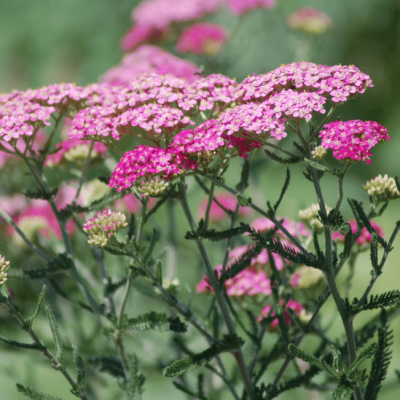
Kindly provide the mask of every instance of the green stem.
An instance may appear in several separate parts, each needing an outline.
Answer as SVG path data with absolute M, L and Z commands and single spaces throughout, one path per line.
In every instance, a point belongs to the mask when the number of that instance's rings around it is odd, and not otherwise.
M 237 335 L 236 330 L 224 297 L 223 291 L 221 288 L 215 275 L 203 242 L 201 239 L 196 239 L 195 241 L 202 259 L 207 275 L 214 290 L 214 294 L 229 332 L 232 335 Z M 251 400 L 255 400 L 253 386 L 250 375 L 245 363 L 242 351 L 240 348 L 232 351 L 238 365 L 241 376 L 248 395 Z M 194 232 L 195 224 L 189 208 L 186 195 L 185 180 L 181 176 L 180 181 L 181 203 L 185 214 L 191 228 Z
M 336 104 L 332 104 L 332 106 L 331 108 L 323 120 L 314 131 L 307 141 L 307 143 L 311 143 L 315 139 L 319 132 L 322 128 L 325 123 L 329 120 L 335 110 L 337 106 Z
M 212 182 L 211 185 L 209 192 L 209 196 L 206 210 L 204 220 L 203 232 L 206 232 L 208 228 L 210 212 L 212 206 L 214 194 L 215 184 L 216 183 Z
M 59 370 L 74 390 L 76 389 L 77 385 L 72 377 L 69 373 L 64 367 L 61 362 L 43 343 L 30 326 L 22 315 L 17 308 L 10 299 L 7 299 L 5 304 L 10 312 L 17 320 L 23 328 L 29 334 L 32 339 L 41 349 L 43 353 L 50 361 L 56 370 Z M 87 397 L 83 389 L 81 389 L 80 393 L 74 393 L 76 397 L 78 397 L 83 400 L 87 400 Z

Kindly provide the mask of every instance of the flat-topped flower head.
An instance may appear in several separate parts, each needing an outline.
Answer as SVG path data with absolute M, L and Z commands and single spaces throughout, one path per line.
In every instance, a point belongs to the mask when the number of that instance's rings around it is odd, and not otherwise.
M 279 92 L 283 90 L 290 89 L 301 91 L 315 92 L 328 98 L 334 103 L 341 103 L 353 98 L 358 94 L 364 93 L 365 89 L 373 86 L 370 77 L 362 72 L 354 66 L 344 66 L 340 65 L 330 66 L 319 65 L 309 62 L 299 62 L 285 65 L 265 74 L 250 76 L 243 81 L 238 87 L 234 95 L 236 101 L 262 101 L 275 92 Z
M 88 154 L 90 147 L 90 141 L 81 140 L 72 138 L 64 141 L 56 145 L 57 152 L 48 156 L 47 156 L 44 166 L 53 167 L 57 165 L 65 166 L 71 164 L 79 168 L 83 166 Z M 93 164 L 102 162 L 105 158 L 105 154 L 108 149 L 103 143 L 95 142 L 90 157 L 90 163 Z
M 104 210 L 97 212 L 95 216 L 86 221 L 83 225 L 83 230 L 88 234 L 89 238 L 88 243 L 98 247 L 105 247 L 107 244 L 110 238 L 114 236 L 118 231 L 127 227 L 126 216 L 119 212 L 114 212 L 109 209 L 104 209 Z
M 285 126 L 286 119 L 283 117 L 277 117 L 272 107 L 264 103 L 259 104 L 255 103 L 248 103 L 223 111 L 219 116 L 217 120 L 218 124 L 218 131 L 222 134 L 240 136 L 246 136 L 258 141 L 263 142 L 270 137 L 280 140 L 286 137 Z
M 273 0 L 226 0 L 226 5 L 231 12 L 237 15 L 242 15 L 252 10 L 261 8 L 265 8 L 267 9 L 275 7 L 277 1 Z
M 151 182 L 157 178 L 163 181 L 170 181 L 190 170 L 197 168 L 197 165 L 183 154 L 166 149 L 155 147 L 140 145 L 133 150 L 128 152 L 121 158 L 110 179 L 109 186 L 115 188 L 119 191 L 130 187 L 133 185 L 142 186 L 146 183 Z
M 318 204 L 312 204 L 311 206 L 305 209 L 299 211 L 299 216 L 302 222 L 304 222 L 311 230 L 315 230 L 316 233 L 321 233 L 323 230 L 323 225 L 319 219 L 317 217 L 320 209 Z M 331 207 L 326 207 L 327 214 L 331 211 Z
M 324 148 L 333 150 L 333 156 L 340 161 L 353 162 L 361 161 L 362 162 L 371 163 L 370 157 L 372 156 L 371 149 L 377 144 L 386 140 L 390 140 L 390 137 L 387 133 L 387 129 L 376 122 L 372 121 L 351 120 L 349 121 L 334 121 L 324 126 L 325 129 L 320 132 L 321 144 Z
M 369 246 L 372 240 L 371 235 L 365 227 L 362 230 L 360 235 L 357 240 L 358 245 L 363 246 Z M 370 223 L 375 230 L 378 235 L 384 238 L 385 237 L 384 232 L 381 226 L 375 222 L 371 220 Z M 335 231 L 332 235 L 332 239 L 336 240 L 339 242 L 344 243 L 345 239 L 345 235 L 340 234 L 339 232 Z M 348 221 L 348 222 L 354 235 L 358 229 L 357 221 L 356 220 Z
M 321 35 L 333 27 L 333 22 L 331 18 L 327 14 L 316 8 L 312 7 L 305 7 L 299 9 L 293 13 L 288 16 L 287 20 L 287 24 L 292 30 L 304 33 L 311 35 Z
M 218 53 L 223 45 L 228 40 L 228 34 L 224 27 L 220 25 L 208 23 L 196 23 L 185 29 L 179 38 L 176 47 L 178 52 L 185 53 L 202 54 L 211 57 Z
M 292 325 L 293 321 L 290 315 L 287 311 L 287 306 L 294 310 L 297 315 L 299 316 L 300 320 L 304 323 L 308 322 L 311 316 L 300 303 L 292 299 L 290 299 L 287 303 L 283 312 L 283 317 L 285 324 L 289 326 Z M 258 321 L 261 321 L 269 315 L 271 311 L 272 305 L 268 305 L 264 307 L 261 313 L 261 316 L 259 316 Z M 279 322 L 277 317 L 272 322 L 269 327 L 270 329 L 274 329 L 278 328 Z M 276 313 L 272 311 L 271 315 L 272 317 L 276 315 Z M 280 305 L 284 304 L 284 300 L 280 300 Z
M 50 125 L 50 115 L 57 110 L 52 106 L 45 106 L 17 96 L 0 105 L 0 140 L 4 140 L 6 142 L 16 143 L 16 140 L 20 137 L 29 137 L 38 129 L 46 125 Z
M 106 83 L 117 86 L 122 86 L 130 84 L 135 78 L 144 73 L 155 73 L 161 75 L 169 74 L 182 79 L 189 83 L 195 81 L 200 77 L 194 74 L 199 71 L 199 67 L 189 61 L 177 57 L 165 50 L 153 45 L 145 44 L 140 46 L 133 52 L 125 55 L 118 65 L 110 69 L 100 77 L 100 82 Z
M 400 194 L 395 181 L 394 178 L 389 178 L 387 174 L 382 177 L 382 175 L 379 175 L 375 178 L 367 182 L 363 185 L 363 189 L 371 196 L 372 196 L 376 205 L 380 203 L 400 198 Z
M 4 285 L 6 283 L 7 279 L 7 273 L 9 268 L 10 262 L 11 261 L 6 261 L 5 257 L 0 255 L 0 286 Z

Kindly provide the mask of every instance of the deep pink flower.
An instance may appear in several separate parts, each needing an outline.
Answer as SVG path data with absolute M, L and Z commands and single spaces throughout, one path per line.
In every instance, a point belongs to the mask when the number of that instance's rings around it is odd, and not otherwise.
M 291 326 L 293 321 L 289 314 L 286 310 L 287 306 L 294 310 L 297 315 L 302 319 L 307 319 L 306 312 L 304 308 L 301 304 L 294 300 L 290 299 L 287 303 L 283 312 L 283 318 L 286 325 Z M 262 309 L 261 315 L 258 319 L 258 321 L 262 321 L 263 319 L 267 317 L 270 312 L 272 305 L 268 305 Z M 278 327 L 279 323 L 277 318 L 272 321 L 270 328 L 274 329 Z M 277 314 L 273 311 L 270 316 L 274 316 Z M 285 301 L 281 300 L 280 304 L 283 305 Z
M 276 4 L 275 0 L 226 0 L 227 6 L 229 10 L 233 13 L 237 15 L 242 15 L 251 10 L 261 8 L 273 8 Z
M 178 40 L 176 47 L 178 52 L 183 53 L 203 54 L 207 56 L 212 56 L 217 53 L 228 38 L 228 34 L 224 27 L 220 25 L 208 23 L 197 23 L 184 30 Z
M 367 245 L 371 244 L 371 235 L 365 227 L 362 230 L 357 242 L 360 246 Z M 375 222 L 371 220 L 370 222 L 372 227 L 375 229 L 379 236 L 383 237 L 385 236 L 382 228 Z M 340 234 L 339 232 L 335 231 L 332 235 L 332 239 L 336 240 L 340 242 L 344 242 L 345 238 L 345 235 Z M 348 222 L 350 225 L 353 234 L 357 233 L 358 228 L 356 219 Z
M 334 121 L 324 126 L 325 129 L 320 132 L 318 137 L 322 137 L 321 146 L 327 149 L 333 149 L 333 155 L 336 159 L 349 162 L 358 161 L 366 162 L 367 164 L 371 163 L 370 157 L 372 156 L 371 149 L 377 144 L 386 140 L 390 140 L 390 137 L 387 133 L 387 129 L 376 122 L 370 121 L 350 120 L 352 121 Z
M 233 212 L 235 210 L 237 203 L 237 199 L 233 194 L 227 193 L 218 193 L 213 197 L 224 207 L 229 210 Z M 210 210 L 209 216 L 211 221 L 217 222 L 223 220 L 227 215 L 223 209 L 215 202 L 213 200 Z M 208 202 L 208 198 L 204 198 L 200 203 L 198 210 L 198 214 L 199 218 L 204 218 Z M 253 212 L 252 208 L 247 207 L 243 207 L 239 206 L 239 215 L 245 217 L 249 217 Z
M 138 214 L 140 213 L 142 208 L 142 204 L 133 193 L 131 193 L 116 201 L 115 200 L 114 206 L 117 211 L 124 212 L 128 212 L 134 214 Z M 150 198 L 147 205 L 147 209 L 150 210 L 156 205 L 157 201 L 155 198 Z

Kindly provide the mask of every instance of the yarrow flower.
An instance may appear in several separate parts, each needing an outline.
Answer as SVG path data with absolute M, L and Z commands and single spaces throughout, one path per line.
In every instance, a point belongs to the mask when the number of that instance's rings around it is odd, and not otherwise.
M 313 158 L 320 161 L 323 160 L 327 153 L 327 149 L 322 146 L 318 146 L 311 152 L 313 157 Z
M 203 54 L 210 57 L 219 52 L 221 48 L 228 38 L 228 34 L 224 27 L 216 24 L 206 23 L 197 23 L 184 30 L 178 40 L 176 47 L 178 52 L 183 53 Z
M 88 154 L 90 146 L 90 141 L 81 140 L 72 138 L 62 142 L 56 145 L 57 152 L 49 155 L 46 159 L 44 166 L 53 167 L 57 165 L 62 165 L 70 162 L 79 168 L 83 166 Z M 103 143 L 95 142 L 91 154 L 90 161 L 92 164 L 102 162 L 108 149 Z
M 293 30 L 301 32 L 312 35 L 319 35 L 323 34 L 328 30 L 332 28 L 333 24 L 332 20 L 327 14 L 316 8 L 312 7 L 305 7 L 299 9 L 293 13 L 288 16 L 287 21 L 288 26 Z
M 10 262 L 11 261 L 6 261 L 5 257 L 0 255 L 0 286 L 4 285 L 7 280 L 7 273 L 9 268 Z
M 234 95 L 235 100 L 250 101 L 261 102 L 275 92 L 290 89 L 301 91 L 315 92 L 320 95 L 330 98 L 333 103 L 341 103 L 353 98 L 358 94 L 364 93 L 365 89 L 373 86 L 370 77 L 362 72 L 354 66 L 343 66 L 339 65 L 331 66 L 318 65 L 310 62 L 299 62 L 285 65 L 263 75 L 256 75 L 246 78 L 238 87 Z
M 173 55 L 167 51 L 153 45 L 141 45 L 133 52 L 126 55 L 118 65 L 110 69 L 100 77 L 100 82 L 107 83 L 111 85 L 120 86 L 128 85 L 133 80 L 140 75 L 144 73 L 155 73 L 161 75 L 169 74 L 182 79 L 190 83 L 200 78 L 195 74 L 199 69 L 195 64 L 187 60 L 181 59 Z
M 294 310 L 299 317 L 301 321 L 305 323 L 308 322 L 311 316 L 305 309 L 301 304 L 294 300 L 290 299 L 287 303 L 283 312 L 283 317 L 285 324 L 289 326 L 292 325 L 292 319 L 287 311 L 287 306 Z M 269 315 L 272 307 L 271 305 L 268 305 L 262 309 L 261 315 L 258 319 L 258 321 L 261 321 Z M 279 323 L 278 319 L 276 317 L 270 325 L 270 329 L 275 329 L 278 327 Z M 281 299 L 280 305 L 282 306 L 285 302 Z M 271 315 L 272 317 L 276 315 L 276 313 L 272 311 Z
M 376 122 L 370 121 L 353 120 L 349 121 L 334 121 L 324 126 L 325 129 L 318 134 L 321 139 L 321 146 L 327 149 L 333 149 L 333 156 L 339 160 L 349 162 L 359 161 L 366 162 L 367 164 L 371 163 L 370 157 L 372 156 L 371 149 L 377 144 L 386 140 L 390 140 L 390 137 L 387 133 L 387 129 Z
M 172 180 L 186 172 L 191 170 L 197 168 L 196 164 L 181 153 L 175 152 L 168 149 L 141 145 L 126 153 L 119 162 L 112 175 L 109 183 L 110 187 L 115 188 L 119 191 L 130 187 L 135 184 L 142 193 L 147 193 L 146 189 L 154 182 L 164 185 L 166 181 Z
M 318 204 L 312 204 L 311 206 L 306 209 L 300 210 L 299 212 L 299 216 L 300 218 L 310 229 L 315 230 L 316 233 L 321 233 L 323 230 L 323 225 L 319 219 L 316 217 L 319 215 L 319 211 L 320 209 Z M 326 207 L 327 214 L 331 211 L 331 207 Z
M 276 0 L 226 0 L 226 4 L 229 10 L 233 13 L 237 15 L 242 15 L 251 10 L 261 8 L 273 8 L 276 4 Z
M 390 178 L 385 174 L 383 178 L 382 175 L 378 175 L 377 177 L 367 182 L 363 185 L 363 189 L 371 196 L 372 196 L 376 205 L 380 203 L 400 198 L 400 194 L 394 178 Z
M 229 193 L 218 193 L 214 195 L 215 199 L 218 203 L 214 201 L 212 202 L 209 215 L 210 221 L 218 222 L 223 220 L 227 215 L 225 211 L 219 206 L 219 204 L 226 209 L 232 212 L 234 211 L 237 205 L 237 200 L 235 196 Z M 204 218 L 208 202 L 208 198 L 204 198 L 200 203 L 198 209 L 198 214 L 200 218 Z M 250 216 L 253 212 L 251 208 L 247 207 L 241 207 L 240 205 L 238 212 L 240 216 L 246 217 Z
M 95 216 L 86 221 L 83 225 L 83 230 L 88 234 L 89 238 L 88 243 L 98 247 L 105 247 L 110 239 L 119 231 L 127 227 L 126 216 L 119 212 L 114 212 L 109 209 L 104 209 L 104 210 L 97 212 Z
M 282 226 L 295 238 L 305 238 L 311 236 L 311 232 L 308 230 L 303 222 L 295 222 L 287 218 L 283 218 L 277 217 L 277 221 L 281 221 Z M 275 224 L 267 218 L 262 217 L 253 221 L 250 225 L 250 227 L 262 233 L 269 231 L 275 230 Z M 287 239 L 286 235 L 279 229 L 277 229 L 275 234 L 279 236 L 282 239 Z
M 371 235 L 365 227 L 364 227 L 361 232 L 360 236 L 358 237 L 357 242 L 360 246 L 368 246 L 372 241 Z M 380 225 L 375 222 L 371 220 L 370 223 L 375 230 L 378 235 L 384 238 L 384 234 L 383 230 Z M 345 240 L 345 235 L 340 234 L 339 232 L 335 231 L 332 235 L 332 239 L 336 240 L 343 243 Z M 348 222 L 354 235 L 358 229 L 357 221 L 356 220 L 348 221 Z
M 121 47 L 122 51 L 126 52 L 134 50 L 138 46 L 143 43 L 154 43 L 160 41 L 163 35 L 163 31 L 154 27 L 142 24 L 136 24 L 130 28 L 124 36 L 121 42 Z
M 300 266 L 290 278 L 290 282 L 292 286 L 297 289 L 307 289 L 311 287 L 316 285 L 322 279 L 323 275 L 322 271 L 318 269 L 306 266 Z

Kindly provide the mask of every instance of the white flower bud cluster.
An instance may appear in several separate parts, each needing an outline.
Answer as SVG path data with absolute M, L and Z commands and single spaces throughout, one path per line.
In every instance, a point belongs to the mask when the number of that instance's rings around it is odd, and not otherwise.
M 319 220 L 317 217 L 318 213 L 320 209 L 318 204 L 312 204 L 311 206 L 306 209 L 302 210 L 299 211 L 299 216 L 302 222 L 303 222 L 313 230 L 320 234 L 323 230 L 323 225 Z M 331 207 L 326 207 L 327 209 L 327 213 L 331 212 Z
M 64 155 L 65 161 L 69 162 L 75 165 L 79 168 L 83 167 L 83 166 L 88 154 L 90 146 L 86 144 L 82 144 L 68 150 Z M 103 155 L 98 153 L 94 148 L 91 153 L 90 160 L 91 163 L 95 162 L 99 162 L 104 159 Z
M 306 266 L 302 266 L 296 270 L 294 275 L 293 275 L 295 283 L 293 286 L 299 289 L 307 289 L 315 285 L 322 279 L 323 275 L 322 271 L 315 268 L 310 267 Z
M 114 212 L 110 209 L 106 209 L 96 213 L 95 216 L 86 221 L 83 226 L 83 230 L 89 235 L 88 243 L 93 245 L 97 247 L 103 247 L 107 245 L 109 239 L 115 235 L 118 231 L 128 226 L 125 215 L 119 212 Z
M 5 257 L 4 257 L 0 255 L 0 286 L 4 285 L 7 280 L 7 274 L 10 263 L 10 261 L 6 261 Z
M 379 175 L 377 177 L 367 182 L 363 187 L 363 188 L 368 194 L 374 198 L 374 202 L 377 204 L 381 202 L 384 202 L 395 199 L 400 198 L 400 194 L 397 188 L 395 180 L 393 178 L 389 178 L 387 174 L 383 176 Z
M 317 146 L 312 152 L 313 158 L 320 161 L 323 160 L 326 155 L 328 150 L 324 147 L 322 146 Z
M 151 180 L 152 181 L 146 181 L 144 180 L 140 181 L 140 185 L 137 186 L 137 190 L 144 196 L 147 197 L 145 196 L 153 197 L 161 195 L 168 187 L 169 183 L 157 177 L 156 178 Z

